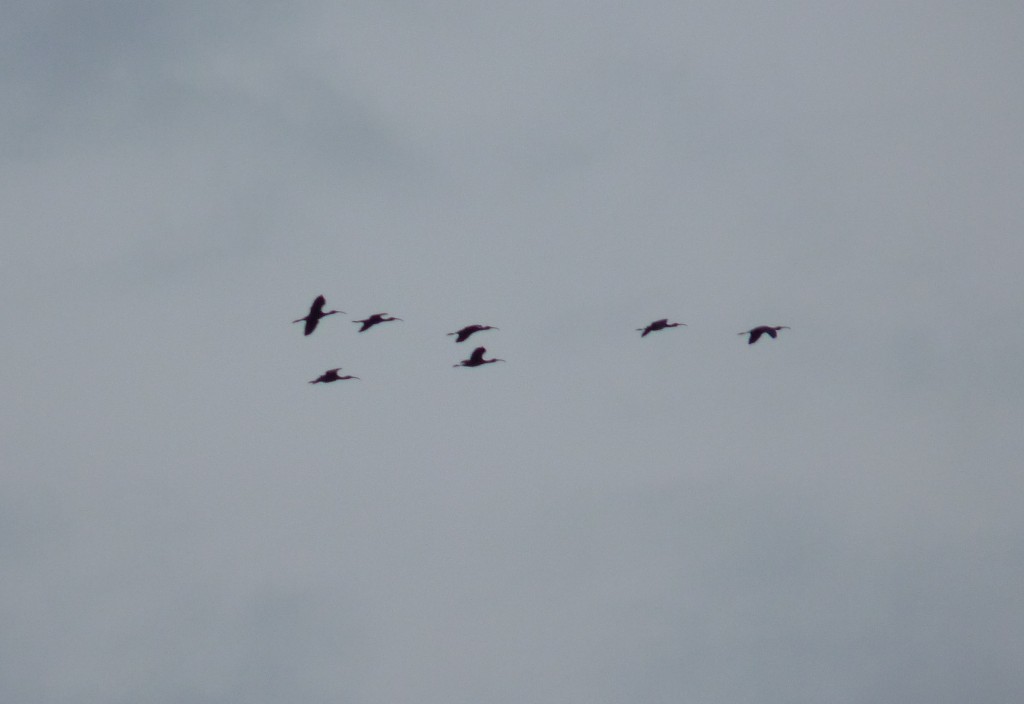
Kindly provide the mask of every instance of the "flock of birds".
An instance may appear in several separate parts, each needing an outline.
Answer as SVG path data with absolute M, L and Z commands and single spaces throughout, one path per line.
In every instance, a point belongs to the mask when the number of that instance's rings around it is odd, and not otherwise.
M 326 302 L 325 295 L 319 295 L 314 300 L 307 315 L 292 322 L 295 323 L 304 322 L 304 335 L 311 335 L 317 327 L 321 319 L 334 314 L 346 314 L 338 310 L 323 311 Z M 480 346 L 475 348 L 468 358 L 457 363 L 452 367 L 478 367 L 486 364 L 506 361 L 502 359 L 485 359 L 486 347 Z M 772 326 L 762 325 L 737 334 L 748 336 L 748 344 L 755 344 L 764 334 L 776 339 L 779 330 L 789 329 L 789 326 Z M 378 313 L 361 320 L 352 321 L 361 326 L 358 332 L 365 332 L 377 324 L 403 320 L 385 313 Z M 456 337 L 455 343 L 464 342 L 477 332 L 500 329 L 489 325 L 471 324 L 447 335 Z M 644 327 L 637 329 L 643 338 L 650 333 L 674 327 L 686 326 L 685 323 L 671 322 L 666 318 L 653 321 Z M 316 379 L 310 381 L 309 384 L 326 383 L 360 378 L 352 375 L 339 375 L 340 367 L 328 370 Z

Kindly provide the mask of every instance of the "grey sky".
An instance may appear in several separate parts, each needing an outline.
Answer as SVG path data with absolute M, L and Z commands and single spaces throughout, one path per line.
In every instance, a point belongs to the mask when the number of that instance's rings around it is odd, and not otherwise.
M 26 703 L 495 702 L 1005 703 L 1024 696 L 1024 569 L 1022 207 L 1024 187 L 1024 10 L 1015 3 L 521 3 L 491 10 L 478 3 L 67 2 L 10 2 L 0 26 L 3 267 L 0 537 L 0 700 Z M 328 317 L 309 339 L 294 324 L 319 292 L 350 315 Z M 507 364 L 452 370 L 478 340 Z M 358 335 L 351 319 L 385 311 L 405 319 Z M 445 334 L 473 321 L 501 327 L 457 346 Z M 792 326 L 751 347 L 736 333 L 761 323 Z M 305 382 L 338 365 L 363 381 L 311 386 Z M 664 316 L 689 325 L 640 338 L 634 329 Z

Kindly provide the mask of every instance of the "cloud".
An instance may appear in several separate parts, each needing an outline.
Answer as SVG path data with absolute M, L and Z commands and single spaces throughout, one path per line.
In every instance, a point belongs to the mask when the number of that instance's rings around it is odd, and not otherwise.
M 1019 433 L 1017 272 L 1022 94 L 1014 80 L 1021 14 L 1012 10 L 862 6 L 840 10 L 730 3 L 710 9 L 655 3 L 623 8 L 535 3 L 488 10 L 466 5 L 197 3 L 164 7 L 16 3 L 2 31 L 7 59 L 3 207 L 12 242 L 1 256 L 5 358 L 0 383 L 13 401 L 0 410 L 4 489 L 0 494 L 0 549 L 13 577 L 3 585 L 5 701 L 261 701 L 300 699 L 456 701 L 1003 701 L 1020 687 Z M 508 363 L 475 370 L 450 368 L 466 352 L 444 334 L 472 322 L 500 326 L 480 343 Z M 292 323 L 319 292 L 341 310 L 307 339 Z M 348 319 L 382 310 L 405 320 L 360 335 Z M 793 328 L 751 347 L 736 333 L 759 323 Z M 337 365 L 363 381 L 311 388 L 306 381 Z M 634 329 L 665 315 L 689 325 L 641 339 Z

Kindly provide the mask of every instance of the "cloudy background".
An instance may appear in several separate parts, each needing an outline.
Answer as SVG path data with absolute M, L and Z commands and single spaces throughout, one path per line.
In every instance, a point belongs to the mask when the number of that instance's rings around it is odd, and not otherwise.
M 1014 2 L 521 2 L 493 9 L 471 2 L 98 2 L 14 0 L 0 22 L 2 189 L 0 424 L 0 700 L 30 704 L 341 702 L 504 703 L 1004 703 L 1024 696 L 1024 400 L 1021 194 L 1024 190 L 1024 10 Z M 473 338 L 508 363 L 452 370 L 471 349 L 444 334 L 475 321 L 501 327 Z M 329 317 L 309 339 L 292 323 L 319 293 L 351 315 Z M 382 310 L 405 319 L 360 335 L 349 320 Z M 752 347 L 735 333 L 763 323 L 793 327 Z M 363 380 L 323 386 L 305 383 L 335 365 Z M 664 316 L 690 324 L 641 339 L 634 329 Z

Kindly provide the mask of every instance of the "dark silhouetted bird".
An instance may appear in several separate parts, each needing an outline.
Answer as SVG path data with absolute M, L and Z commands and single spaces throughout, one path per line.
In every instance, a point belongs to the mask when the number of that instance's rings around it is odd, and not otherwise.
M 401 321 L 402 319 L 394 317 L 386 317 L 390 314 L 382 313 L 374 314 L 365 319 L 352 321 L 355 323 L 361 323 L 362 325 L 358 332 L 364 332 L 373 326 L 383 322 L 397 321 Z
M 506 361 L 502 359 L 484 359 L 483 355 L 487 350 L 483 347 L 477 347 L 471 354 L 469 358 L 460 362 L 452 367 L 457 367 L 461 366 L 468 367 L 475 367 L 490 363 Z
M 320 319 L 332 314 L 344 313 L 344 311 L 334 310 L 323 312 L 323 308 L 326 302 L 324 295 L 319 295 L 314 301 L 307 316 L 293 321 L 295 323 L 305 321 L 305 325 L 304 334 L 308 336 L 315 330 Z
M 686 326 L 686 323 L 669 323 L 667 319 L 660 319 L 651 323 L 644 328 L 638 328 L 637 331 L 642 331 L 641 337 L 645 336 L 651 332 L 658 331 L 671 327 Z
M 359 377 L 351 376 L 352 375 L 339 376 L 338 371 L 342 368 L 335 368 L 327 371 L 316 379 L 309 382 L 310 384 L 323 383 L 329 383 L 342 380 L 359 379 Z
M 449 336 L 457 335 L 456 343 L 460 343 L 463 342 L 476 332 L 487 330 L 499 330 L 494 326 L 473 324 L 465 327 L 456 332 L 448 333 Z
M 777 331 L 784 329 L 791 329 L 787 326 L 758 326 L 748 331 L 737 333 L 740 335 L 749 335 L 748 344 L 755 344 L 761 336 L 765 334 L 774 339 L 777 337 Z

